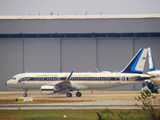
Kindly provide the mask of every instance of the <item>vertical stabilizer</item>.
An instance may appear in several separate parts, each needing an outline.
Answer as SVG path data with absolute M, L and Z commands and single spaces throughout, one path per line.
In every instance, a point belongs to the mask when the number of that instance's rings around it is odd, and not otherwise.
M 129 63 L 121 72 L 122 73 L 138 73 L 142 74 L 143 72 L 146 59 L 147 53 L 147 49 L 143 49 L 145 48 L 141 49 L 140 49 L 137 53 Z
M 152 55 L 150 47 L 148 47 L 148 55 L 149 67 L 149 71 L 151 71 L 155 70 L 155 67 Z

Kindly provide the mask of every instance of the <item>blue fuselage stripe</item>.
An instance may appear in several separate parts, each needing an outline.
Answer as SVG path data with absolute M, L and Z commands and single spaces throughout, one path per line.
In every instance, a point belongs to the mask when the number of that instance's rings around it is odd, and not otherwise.
M 113 81 L 118 80 L 122 81 L 122 78 L 120 77 L 73 77 L 69 80 L 74 81 L 82 80 L 85 81 L 92 81 L 96 80 L 101 81 Z M 28 76 L 26 80 L 23 81 L 53 81 L 62 80 L 62 81 L 67 79 L 67 77 L 32 77 L 28 78 Z M 141 78 L 137 80 L 143 80 L 147 78 Z M 126 76 L 125 80 L 129 80 L 128 76 L 127 78 Z M 22 79 L 21 77 L 20 81 Z M 23 79 L 25 79 L 24 77 Z

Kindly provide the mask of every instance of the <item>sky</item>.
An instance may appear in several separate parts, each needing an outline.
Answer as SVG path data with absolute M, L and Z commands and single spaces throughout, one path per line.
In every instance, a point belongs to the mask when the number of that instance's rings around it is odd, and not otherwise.
M 128 14 L 160 14 L 160 9 L 159 4 L 160 6 L 160 0 L 0 0 L 0 15 L 39 15 L 39 14 L 41 10 L 41 15 L 50 15 L 52 11 L 53 15 L 59 15 L 57 14 L 64 15 L 86 15 L 84 14 L 91 15 L 101 15 L 99 14 L 105 15 L 109 15 Z

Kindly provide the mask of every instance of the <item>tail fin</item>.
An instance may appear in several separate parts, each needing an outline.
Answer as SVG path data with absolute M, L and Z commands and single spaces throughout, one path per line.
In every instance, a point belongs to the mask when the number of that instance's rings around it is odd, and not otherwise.
M 145 48 L 141 49 L 137 52 L 137 53 L 129 63 L 121 72 L 122 73 L 138 73 L 142 74 L 143 72 L 144 67 L 146 59 L 147 51 L 147 49 L 143 49 Z
M 155 67 L 152 55 L 150 47 L 148 47 L 148 55 L 149 67 L 149 71 L 151 71 L 155 70 Z

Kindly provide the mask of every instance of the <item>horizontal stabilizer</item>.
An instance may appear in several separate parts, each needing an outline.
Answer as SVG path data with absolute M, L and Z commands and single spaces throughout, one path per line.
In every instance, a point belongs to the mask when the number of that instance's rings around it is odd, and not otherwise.
M 134 81 L 139 79 L 140 78 L 142 77 L 140 76 L 132 76 L 134 77 L 129 77 L 129 80 Z
M 159 76 L 159 74 L 154 74 L 156 75 L 150 75 L 152 79 L 153 78 L 158 78 Z

